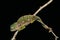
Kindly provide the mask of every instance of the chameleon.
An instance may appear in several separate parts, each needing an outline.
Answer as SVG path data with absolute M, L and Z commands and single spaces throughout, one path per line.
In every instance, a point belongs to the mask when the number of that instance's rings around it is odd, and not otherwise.
M 36 16 L 36 14 L 49 4 L 54 0 L 49 0 L 47 3 L 42 6 L 32 15 L 25 15 L 21 17 L 15 22 L 10 26 L 10 30 L 11 32 L 16 31 L 11 40 L 16 40 L 16 38 L 15 38 L 17 34 L 17 33 L 26 28 L 26 26 L 28 26 L 31 22 L 31 24 L 35 21 L 36 21 L 40 22 L 43 27 L 48 30 L 49 30 L 49 34 L 50 32 L 55 36 L 55 40 L 57 40 L 58 36 L 56 36 L 52 29 L 53 28 L 48 27 L 42 20 L 39 16 Z
M 10 30 L 12 31 L 16 31 L 16 30 L 20 31 L 24 29 L 24 27 L 25 29 L 27 25 L 34 22 L 35 21 L 37 21 L 41 23 L 44 28 L 48 29 L 47 25 L 44 24 L 40 17 L 32 15 L 26 15 L 21 17 L 16 21 L 18 22 L 13 23 L 11 26 Z M 45 28 L 45 26 L 46 26 L 46 27 Z

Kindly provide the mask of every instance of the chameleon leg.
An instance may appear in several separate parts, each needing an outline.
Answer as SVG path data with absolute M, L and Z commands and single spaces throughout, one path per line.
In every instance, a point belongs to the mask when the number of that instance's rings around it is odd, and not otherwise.
M 44 28 L 49 30 L 49 34 L 50 32 L 54 35 L 55 39 L 56 40 L 58 39 L 58 36 L 56 36 L 52 29 L 52 28 L 49 27 L 39 18 L 37 21 L 41 23 Z

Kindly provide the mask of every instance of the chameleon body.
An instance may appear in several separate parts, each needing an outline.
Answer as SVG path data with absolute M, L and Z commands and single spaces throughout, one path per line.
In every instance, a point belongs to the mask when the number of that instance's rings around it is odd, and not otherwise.
M 10 30 L 13 31 L 17 31 L 15 30 L 19 31 L 24 30 L 22 29 L 26 28 L 27 25 L 34 22 L 35 21 L 37 21 L 41 23 L 44 28 L 48 28 L 43 26 L 45 26 L 45 25 L 42 21 L 40 17 L 31 15 L 26 15 L 21 17 L 16 21 L 18 22 L 13 23 L 11 26 Z

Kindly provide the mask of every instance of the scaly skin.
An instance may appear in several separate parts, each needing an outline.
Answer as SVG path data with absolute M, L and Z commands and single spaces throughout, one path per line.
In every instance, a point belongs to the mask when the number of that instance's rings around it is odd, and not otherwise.
M 28 24 L 32 23 L 40 17 L 36 16 L 30 15 L 26 15 L 21 17 L 16 21 L 18 22 L 16 22 L 11 25 L 11 31 L 16 31 L 16 30 L 20 31 L 24 29 Z

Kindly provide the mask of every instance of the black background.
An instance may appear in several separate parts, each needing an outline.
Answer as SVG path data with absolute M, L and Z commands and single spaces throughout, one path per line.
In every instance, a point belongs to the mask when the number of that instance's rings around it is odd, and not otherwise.
M 14 33 L 15 32 L 11 32 L 10 29 L 10 25 L 18 20 L 18 18 L 24 15 L 30 14 L 34 14 L 35 11 L 41 6 L 47 2 L 49 1 L 47 0 L 13 0 L 15 1 L 9 0 L 11 1 L 6 0 L 4 1 L 0 1 L 1 2 L 0 9 L 1 10 L 0 13 L 0 40 L 10 40 L 12 37 Z M 54 0 L 51 4 L 46 7 L 37 14 L 37 16 L 41 17 L 41 18 L 45 24 L 46 24 L 50 27 L 53 28 L 54 33 L 58 36 L 60 35 L 60 6 L 59 2 L 60 4 L 59 0 Z M 49 34 L 47 29 L 46 31 L 39 22 L 35 21 L 33 24 L 29 24 L 28 27 L 27 25 L 25 29 L 19 32 L 16 38 L 18 39 L 16 40 L 36 40 L 34 39 L 39 40 L 54 40 L 54 36 L 50 33 Z M 59 40 L 59 39 L 58 38 L 58 40 Z

